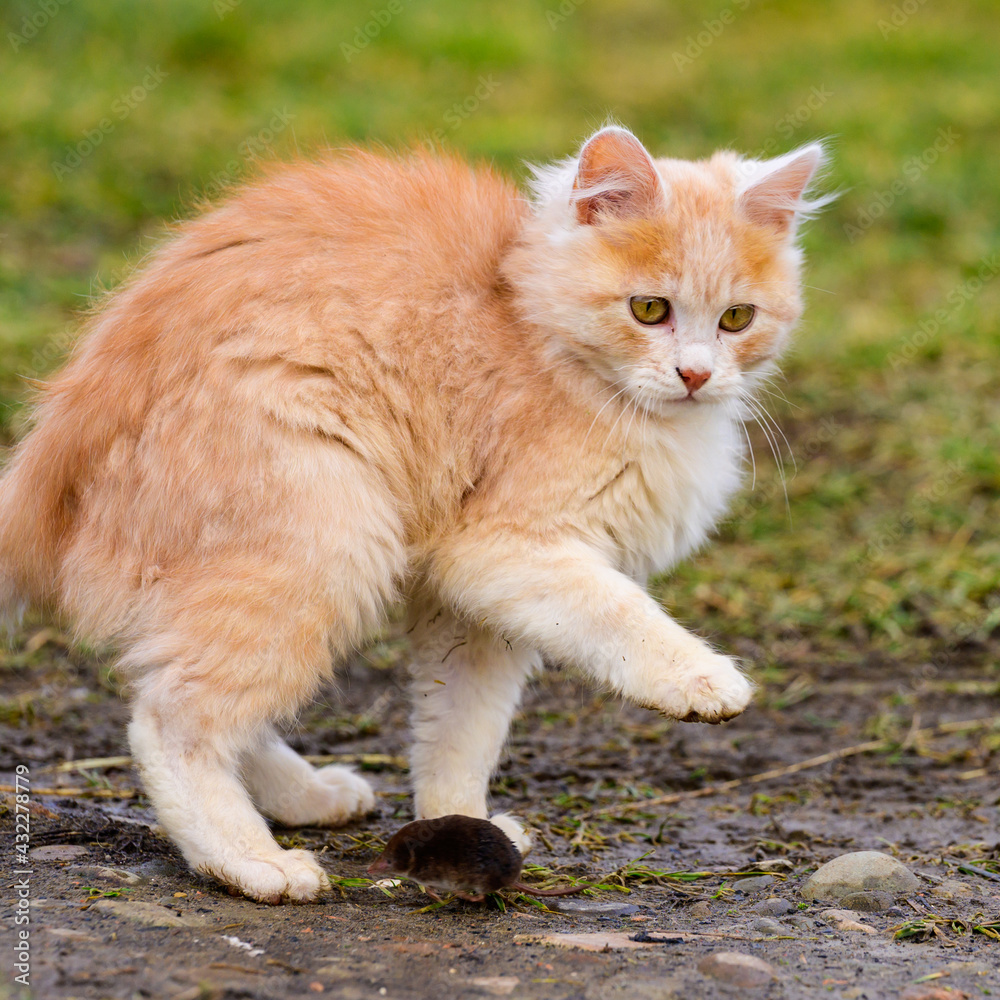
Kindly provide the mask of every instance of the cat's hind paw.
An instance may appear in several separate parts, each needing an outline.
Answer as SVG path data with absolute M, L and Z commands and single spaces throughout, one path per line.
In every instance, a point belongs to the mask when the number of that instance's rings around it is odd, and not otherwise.
M 490 817 L 490 821 L 508 836 L 521 853 L 522 857 L 526 856 L 531 850 L 532 844 L 531 838 L 521 822 L 510 814 L 504 813 Z

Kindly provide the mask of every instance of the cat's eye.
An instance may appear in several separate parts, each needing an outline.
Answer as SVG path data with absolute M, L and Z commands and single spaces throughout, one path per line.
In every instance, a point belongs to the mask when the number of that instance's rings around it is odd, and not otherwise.
M 747 304 L 738 304 L 730 307 L 724 311 L 719 321 L 719 327 L 723 330 L 729 332 L 741 332 L 749 326 L 755 316 L 755 306 Z
M 668 300 L 662 297 L 642 296 L 632 296 L 629 301 L 632 314 L 639 322 L 645 325 L 654 325 L 666 321 L 670 313 L 670 304 Z

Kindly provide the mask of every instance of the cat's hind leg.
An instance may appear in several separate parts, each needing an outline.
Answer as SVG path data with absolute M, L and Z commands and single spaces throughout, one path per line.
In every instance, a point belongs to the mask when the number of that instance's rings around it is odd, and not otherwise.
M 234 720 L 221 718 L 219 700 L 190 682 L 189 671 L 175 663 L 162 666 L 139 684 L 129 734 L 132 751 L 159 820 L 192 867 L 254 899 L 267 903 L 312 901 L 328 886 L 328 878 L 310 853 L 301 850 L 285 851 L 279 846 L 240 781 L 238 773 L 241 753 L 260 737 L 252 731 L 252 719 L 245 712 L 237 724 L 225 725 Z
M 355 647 L 378 624 L 406 564 L 399 526 L 385 498 L 352 453 L 325 447 L 311 465 L 290 464 L 295 488 L 270 490 L 282 503 L 272 510 L 254 507 L 256 519 L 242 537 L 214 542 L 211 561 L 196 551 L 150 584 L 142 618 L 146 632 L 126 644 L 121 665 L 134 694 L 134 716 L 129 731 L 132 750 L 160 822 L 193 867 L 257 900 L 306 902 L 317 898 L 329 881 L 311 853 L 279 847 L 253 800 L 282 822 L 342 821 L 371 806 L 371 790 L 344 770 L 315 771 L 276 738 L 273 722 L 292 717 L 332 671 L 333 660 Z M 275 793 L 280 782 L 292 782 L 287 796 Z M 296 461 L 306 461 L 303 447 Z
M 286 826 L 339 826 L 372 810 L 376 802 L 370 783 L 349 768 L 337 765 L 315 768 L 287 745 L 272 729 L 246 756 L 242 771 L 244 783 L 253 800 L 264 815 Z
M 172 615 L 176 628 L 137 644 L 127 652 L 126 665 L 146 664 L 133 682 L 134 714 L 129 733 L 133 753 L 160 822 L 192 867 L 253 898 L 265 902 L 316 900 L 329 881 L 309 852 L 281 849 L 254 804 L 252 792 L 271 814 L 284 821 L 316 821 L 319 811 L 340 822 L 371 802 L 371 790 L 338 770 L 330 783 L 317 781 L 314 769 L 277 739 L 271 720 L 291 717 L 330 672 L 334 609 L 326 602 L 307 603 L 291 573 L 265 572 L 262 566 L 247 581 L 260 600 L 252 604 L 233 573 L 211 585 L 203 582 L 200 596 L 211 610 Z M 286 781 L 287 798 L 276 794 L 276 783 Z M 321 803 L 322 783 L 330 790 Z M 190 601 L 190 587 L 181 588 Z

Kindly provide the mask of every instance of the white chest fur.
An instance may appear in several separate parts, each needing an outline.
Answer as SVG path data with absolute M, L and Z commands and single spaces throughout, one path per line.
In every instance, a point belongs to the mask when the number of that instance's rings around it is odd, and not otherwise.
M 678 420 L 644 427 L 641 434 L 635 435 L 622 461 L 603 486 L 588 500 L 588 513 L 595 531 L 612 541 L 621 571 L 642 582 L 651 574 L 664 571 L 700 545 L 724 511 L 728 501 L 740 484 L 744 440 L 732 416 L 720 407 L 704 407 Z

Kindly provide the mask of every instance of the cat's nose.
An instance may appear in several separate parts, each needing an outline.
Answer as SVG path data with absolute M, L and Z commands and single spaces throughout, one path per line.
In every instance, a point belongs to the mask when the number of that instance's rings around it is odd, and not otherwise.
M 708 381 L 711 376 L 711 372 L 706 370 L 684 369 L 676 368 L 677 373 L 688 389 L 689 393 L 693 393 L 699 389 Z

